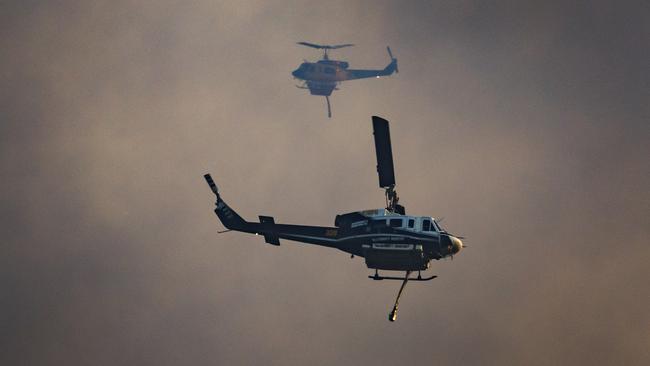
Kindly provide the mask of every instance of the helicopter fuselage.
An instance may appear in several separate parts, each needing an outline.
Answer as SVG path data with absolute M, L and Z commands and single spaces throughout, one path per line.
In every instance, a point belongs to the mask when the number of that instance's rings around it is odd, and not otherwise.
M 350 75 L 347 70 L 348 66 L 348 63 L 343 61 L 327 60 L 320 60 L 317 62 L 305 62 L 300 65 L 299 68 L 293 71 L 292 75 L 298 79 L 307 81 L 328 82 L 341 82 L 349 79 Z
M 430 261 L 452 256 L 462 250 L 462 242 L 457 238 L 443 231 L 433 218 L 394 214 L 384 209 L 360 211 L 336 216 L 335 227 L 276 224 L 273 218 L 268 216 L 259 216 L 259 223 L 245 221 L 218 196 L 215 212 L 227 229 L 264 236 L 266 243 L 280 246 L 280 239 L 289 240 L 335 248 L 348 253 L 365 258 L 368 268 L 385 270 L 406 271 L 427 270 Z
M 317 82 L 336 83 L 349 80 L 385 76 L 393 73 L 396 69 L 396 60 L 394 59 L 383 69 L 372 70 L 360 69 L 348 69 L 349 64 L 347 62 L 327 59 L 322 59 L 316 62 L 303 62 L 292 74 L 295 78 L 309 82 Z
M 434 219 L 429 217 L 401 215 L 381 209 L 349 213 L 337 216 L 335 223 L 339 231 L 339 239 L 342 245 L 341 250 L 364 257 L 368 268 L 390 270 L 423 270 L 428 268 L 430 260 L 444 258 L 458 253 L 462 247 L 460 240 L 443 231 Z

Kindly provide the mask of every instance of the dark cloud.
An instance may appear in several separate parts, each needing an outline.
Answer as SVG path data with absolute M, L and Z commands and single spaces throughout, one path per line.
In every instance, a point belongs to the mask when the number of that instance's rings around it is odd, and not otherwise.
M 5 3 L 0 20 L 1 202 L 2 223 L 0 364 L 342 364 L 435 362 L 441 364 L 647 364 L 650 360 L 648 265 L 650 229 L 648 90 L 648 11 L 644 2 L 498 2 L 246 2 L 31 2 Z M 444 217 L 449 230 L 467 235 L 470 247 L 453 261 L 435 263 L 436 282 L 408 288 L 398 323 L 385 321 L 397 285 L 368 281 L 362 260 L 324 249 L 285 241 L 279 249 L 263 244 L 259 238 L 233 233 L 217 235 L 221 227 L 212 211 L 212 198 L 200 175 L 212 171 L 226 199 L 246 217 L 271 213 L 277 221 L 330 225 L 336 213 L 380 206 L 384 199 L 376 184 L 370 118 L 374 113 L 391 119 L 400 196 L 411 213 Z M 303 59 L 318 55 L 293 43 L 300 41 L 357 43 L 356 47 L 334 53 L 356 66 L 381 67 L 388 61 L 383 48 L 389 43 L 400 62 L 400 74 L 388 78 L 347 83 L 332 97 L 334 119 L 325 118 L 324 102 L 293 87 L 289 72 Z

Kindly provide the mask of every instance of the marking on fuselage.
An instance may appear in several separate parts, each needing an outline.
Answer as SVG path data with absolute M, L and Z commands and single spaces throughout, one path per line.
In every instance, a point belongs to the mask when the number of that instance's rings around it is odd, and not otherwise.
M 351 224 L 351 228 L 354 228 L 367 225 L 368 224 L 368 220 L 364 220 L 362 221 L 358 221 Z
M 373 250 L 374 249 L 383 250 L 412 250 L 414 246 L 411 244 L 396 244 L 380 243 L 376 243 L 372 245 Z
M 221 212 L 226 216 L 226 218 L 230 219 L 234 217 L 233 213 L 232 213 L 230 208 L 222 201 L 219 201 L 217 204 L 217 209 Z

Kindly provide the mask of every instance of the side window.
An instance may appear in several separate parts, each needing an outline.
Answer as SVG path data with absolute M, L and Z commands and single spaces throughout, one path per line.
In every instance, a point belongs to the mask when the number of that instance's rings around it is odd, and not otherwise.
M 414 226 L 414 219 L 409 219 L 408 222 L 408 228 L 413 228 Z
M 402 219 L 391 219 L 390 222 L 390 226 L 393 227 L 401 227 L 402 225 Z
M 424 220 L 422 224 L 422 231 L 430 231 L 430 221 L 428 220 Z

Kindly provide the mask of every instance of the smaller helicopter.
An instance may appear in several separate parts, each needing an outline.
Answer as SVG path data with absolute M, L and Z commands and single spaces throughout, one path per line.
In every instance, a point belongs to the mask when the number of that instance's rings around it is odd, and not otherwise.
M 393 57 L 390 47 L 386 47 L 391 61 L 384 69 L 380 70 L 348 69 L 349 64 L 345 61 L 330 60 L 328 54 L 328 50 L 336 49 L 353 46 L 353 44 L 329 45 L 322 45 L 305 42 L 298 42 L 297 44 L 317 49 L 322 49 L 324 52 L 322 59 L 315 62 L 304 61 L 292 74 L 295 78 L 303 81 L 302 85 L 296 86 L 301 89 L 308 89 L 312 95 L 325 96 L 327 101 L 328 117 L 331 118 L 331 108 L 329 98 L 333 90 L 338 90 L 337 85 L 342 81 L 391 75 L 394 72 L 398 73 L 397 59 Z
M 451 258 L 463 249 L 462 236 L 453 235 L 442 228 L 439 221 L 429 216 L 406 215 L 405 207 L 399 203 L 399 198 L 395 189 L 396 185 L 388 121 L 374 115 L 372 119 L 379 180 L 379 187 L 385 190 L 386 208 L 357 211 L 336 215 L 333 226 L 320 226 L 285 224 L 277 223 L 272 216 L 259 216 L 259 222 L 247 221 L 226 203 L 210 174 L 203 175 L 216 198 L 214 211 L 227 230 L 221 232 L 236 231 L 263 236 L 266 243 L 276 246 L 280 246 L 280 239 L 288 240 L 338 249 L 351 255 L 365 258 L 366 266 L 375 270 L 374 275 L 367 276 L 374 280 L 400 280 L 402 283 L 392 310 L 389 314 L 389 321 L 396 321 L 399 300 L 408 281 L 430 281 L 438 276 L 421 277 L 421 272 L 428 269 L 432 260 Z M 406 272 L 404 277 L 379 275 L 378 270 L 399 271 Z M 414 278 L 409 277 L 417 270 L 418 276 Z

